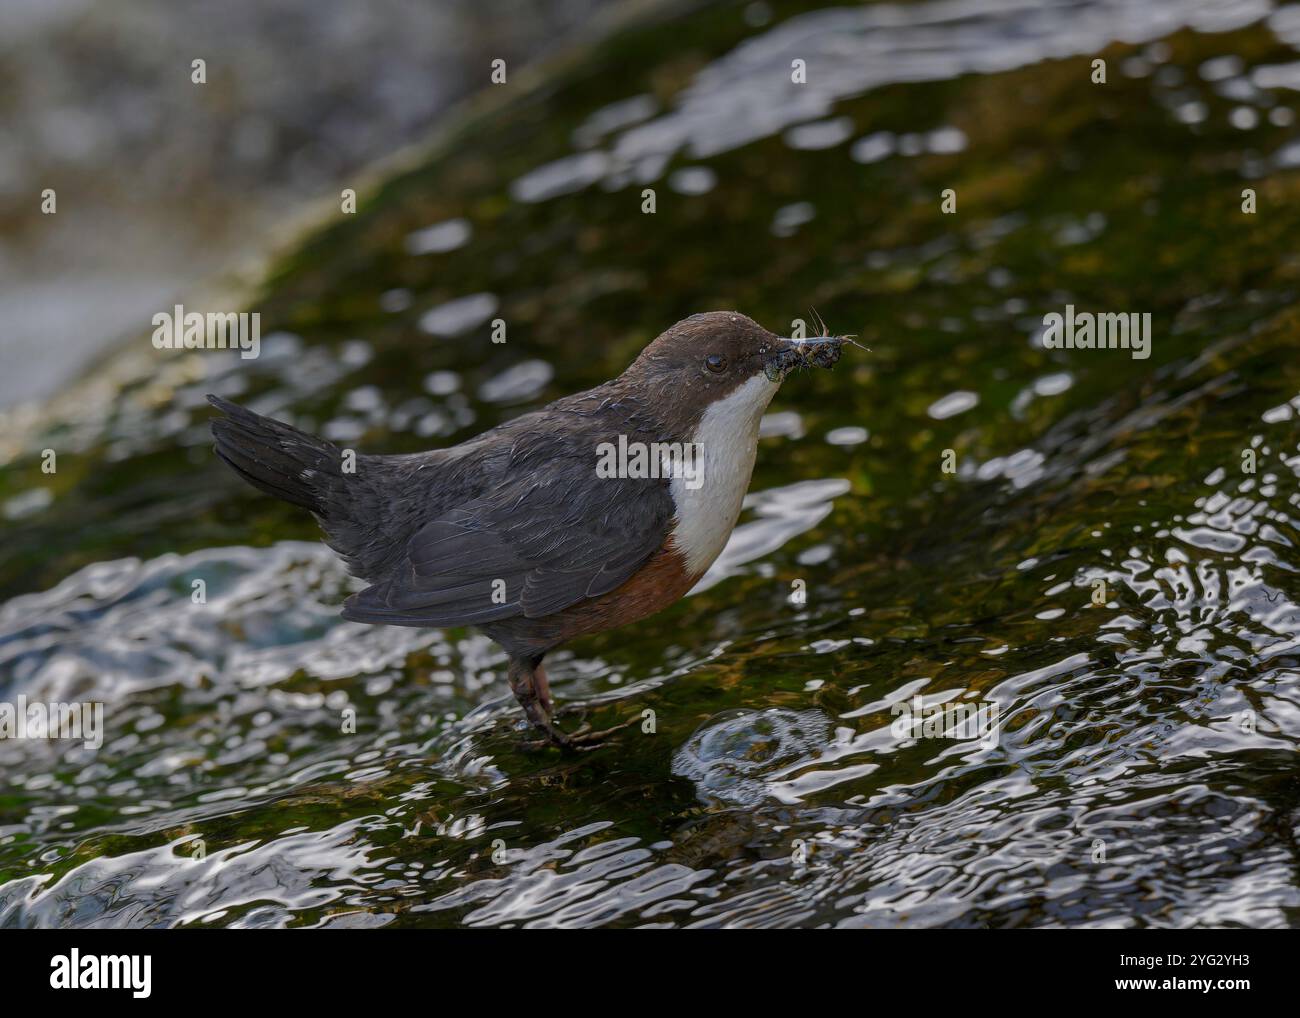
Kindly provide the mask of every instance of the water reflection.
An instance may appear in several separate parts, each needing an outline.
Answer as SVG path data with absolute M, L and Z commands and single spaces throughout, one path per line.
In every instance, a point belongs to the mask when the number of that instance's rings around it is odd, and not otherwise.
M 502 163 L 488 190 L 431 211 L 420 177 L 383 223 L 388 246 L 351 245 L 338 267 L 323 252 L 287 277 L 311 296 L 347 290 L 339 306 L 294 296 L 256 364 L 220 356 L 157 360 L 134 348 L 42 415 L 0 421 L 0 452 L 12 463 L 5 581 L 26 591 L 0 605 L 0 696 L 104 701 L 109 734 L 99 753 L 59 743 L 0 741 L 0 925 L 623 926 L 1289 926 L 1297 913 L 1294 764 L 1300 730 L 1300 643 L 1296 329 L 1285 203 L 1250 233 L 1211 212 L 1223 174 L 1253 167 L 1231 104 L 1257 102 L 1260 153 L 1285 143 L 1254 69 L 1282 67 L 1292 19 L 1277 15 L 1232 37 L 1212 35 L 1268 13 L 1257 4 L 969 4 L 953 2 L 828 11 L 770 22 L 698 69 L 671 102 L 634 75 L 625 104 L 591 98 L 558 138 L 587 161 L 555 167 L 554 151 Z M 339 621 L 336 607 L 354 586 L 304 521 L 209 474 L 203 391 L 243 392 L 253 408 L 389 449 L 453 440 L 622 362 L 665 312 L 626 281 L 652 278 L 705 302 L 729 292 L 761 304 L 774 325 L 814 299 L 877 333 L 872 352 L 822 377 L 793 379 L 765 420 L 756 477 L 732 542 L 692 595 L 665 615 L 557 653 L 549 667 L 564 724 L 631 722 L 609 748 L 574 759 L 526 753 L 495 647 L 469 632 L 368 628 Z M 1116 137 L 1140 149 L 1160 117 L 1149 179 L 1107 177 L 1076 135 L 1033 141 L 1078 108 L 1068 53 L 1170 35 L 1122 61 L 1133 92 L 1114 89 Z M 582 230 L 554 196 L 629 173 L 671 173 L 676 196 L 756 224 L 736 245 L 710 220 L 695 246 L 616 226 L 627 196 L 593 187 Z M 1150 363 L 1035 346 L 1035 320 L 1077 292 L 1146 303 L 1161 323 Z M 891 190 L 897 154 L 912 174 L 942 165 L 963 144 L 988 204 L 942 229 Z M 895 710 L 919 695 L 926 704 L 996 703 L 997 741 L 898 737 Z M 839 107 L 875 82 L 930 103 L 935 122 L 869 124 L 865 106 Z M 1035 85 L 1043 103 L 1021 135 L 974 131 L 972 114 Z M 808 52 L 814 87 L 800 99 L 776 83 L 740 98 L 794 48 Z M 52 545 L 70 565 L 50 583 L 25 582 L 21 552 Z M 499 312 L 530 323 L 497 352 L 482 326 Z M 513 258 L 518 238 L 554 246 L 560 270 Z M 43 475 L 29 453 L 55 441 L 70 468 Z M 488 228 L 515 183 L 514 231 Z M 963 71 L 953 97 L 911 90 Z M 565 346 L 577 318 L 602 345 Z M 745 177 L 749 148 L 745 138 L 771 141 Z M 451 241 L 467 275 L 436 261 Z M 1173 115 L 1190 102 L 1206 104 L 1203 121 Z M 1104 184 L 1061 193 L 1090 173 Z M 1199 148 L 1162 156 L 1172 138 Z M 769 239 L 782 210 L 789 236 Z

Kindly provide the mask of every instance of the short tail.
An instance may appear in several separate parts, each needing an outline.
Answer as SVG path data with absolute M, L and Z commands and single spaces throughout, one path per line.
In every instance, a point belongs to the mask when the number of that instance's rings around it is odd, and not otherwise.
M 217 396 L 207 395 L 208 402 L 225 415 L 211 423 L 217 455 L 247 482 L 265 493 L 315 513 L 325 523 L 336 510 L 345 489 L 339 449 L 329 442 L 255 413 Z

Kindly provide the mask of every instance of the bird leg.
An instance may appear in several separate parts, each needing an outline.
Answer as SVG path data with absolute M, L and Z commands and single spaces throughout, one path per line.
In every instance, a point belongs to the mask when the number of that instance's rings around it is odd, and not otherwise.
M 529 744 L 529 748 L 540 748 L 548 744 L 566 750 L 593 749 L 602 739 L 626 726 L 620 725 L 606 730 L 593 732 L 585 727 L 572 734 L 564 734 L 552 724 L 552 702 L 548 680 L 539 657 L 530 660 L 511 657 L 508 669 L 508 676 L 512 690 L 530 723 L 544 735 L 544 741 Z
M 544 668 L 539 660 L 533 669 L 534 685 L 540 705 L 549 719 L 553 714 L 553 705 L 549 685 L 549 680 Z

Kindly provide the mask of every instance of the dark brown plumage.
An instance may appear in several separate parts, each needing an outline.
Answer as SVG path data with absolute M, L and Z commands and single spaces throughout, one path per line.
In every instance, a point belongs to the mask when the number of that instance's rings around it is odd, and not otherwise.
M 416 626 L 477 625 L 510 654 L 510 682 L 528 717 L 555 745 L 577 744 L 552 725 L 550 696 L 541 661 L 546 652 L 572 638 L 643 618 L 680 598 L 695 583 L 717 550 L 699 543 L 736 520 L 697 518 L 716 501 L 721 512 L 737 511 L 748 477 L 741 450 L 706 448 L 725 487 L 716 499 L 687 497 L 666 478 L 597 476 L 597 450 L 604 442 L 685 443 L 699 440 L 711 407 L 713 445 L 748 442 L 751 468 L 759 415 L 784 375 L 795 366 L 834 363 L 841 341 L 830 336 L 800 343 L 781 339 L 734 311 L 687 318 L 657 338 L 619 378 L 500 425 L 458 446 L 413 455 L 356 457 L 355 473 L 345 473 L 337 446 L 211 395 L 209 401 L 226 416 L 212 421 L 217 454 L 252 486 L 315 513 L 329 544 L 369 586 L 346 600 L 343 617 L 360 622 Z M 752 401 L 757 407 L 751 434 L 724 430 Z

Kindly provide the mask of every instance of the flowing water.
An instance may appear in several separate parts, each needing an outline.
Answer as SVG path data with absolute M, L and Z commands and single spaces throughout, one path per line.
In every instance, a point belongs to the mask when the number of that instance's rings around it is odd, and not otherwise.
M 1261 2 L 931 0 L 807 11 L 782 3 L 689 5 L 648 18 L 468 111 L 420 156 L 286 254 L 246 305 L 262 314 L 263 356 L 154 351 L 146 333 L 49 404 L 1 423 L 0 699 L 104 703 L 104 744 L 0 740 L 0 926 L 194 926 L 1292 926 L 1300 922 L 1300 584 L 1300 366 L 1298 362 L 1300 9 Z M 549 659 L 556 699 L 597 726 L 636 722 L 603 749 L 573 757 L 527 751 L 499 650 L 475 632 L 366 627 L 339 620 L 337 606 L 354 585 L 300 512 L 250 491 L 212 458 L 203 394 L 212 390 L 366 452 L 403 452 L 445 444 L 618 372 L 650 337 L 687 313 L 732 306 L 781 331 L 813 309 L 859 341 L 835 370 L 790 378 L 766 419 L 751 495 L 728 549 L 694 594 L 657 618 L 575 643 Z M 1151 353 L 1046 348 L 1044 314 L 1077 311 L 1151 314 Z M 919 703 L 984 705 L 997 722 L 982 738 L 909 737 L 895 713 Z

